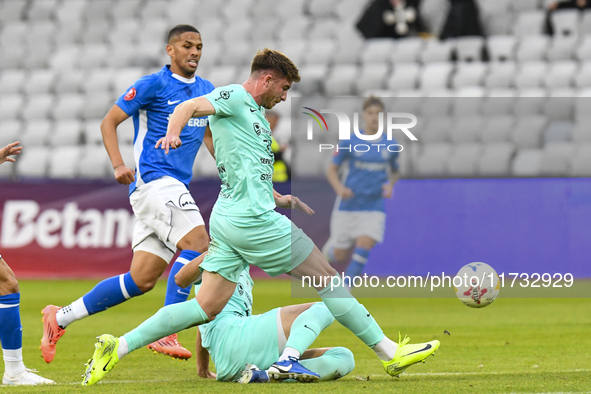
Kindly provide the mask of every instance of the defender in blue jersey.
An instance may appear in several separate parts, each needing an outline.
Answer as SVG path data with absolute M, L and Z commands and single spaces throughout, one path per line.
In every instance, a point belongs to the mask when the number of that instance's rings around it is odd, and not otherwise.
M 166 50 L 171 59 L 171 64 L 162 68 L 159 72 L 140 78 L 118 99 L 101 124 L 103 141 L 112 163 L 115 177 L 120 184 L 129 185 L 130 201 L 136 217 L 132 245 L 134 253 L 130 272 L 104 280 L 88 293 L 63 309 L 49 304 L 44 310 L 44 332 L 41 349 L 46 362 L 51 362 L 55 354 L 55 345 L 70 323 L 101 311 L 151 290 L 179 248 L 182 252 L 172 267 L 168 283 L 165 305 L 186 301 L 191 288 L 181 288 L 174 283 L 174 276 L 183 265 L 197 257 L 206 250 L 209 242 L 203 219 L 195 202 L 188 189 L 192 174 L 192 167 L 198 150 L 203 142 L 213 151 L 210 134 L 206 135 L 208 120 L 206 116 L 193 119 L 182 129 L 185 145 L 168 156 L 154 148 L 157 141 L 166 135 L 169 117 L 179 103 L 209 93 L 214 89 L 211 83 L 195 75 L 203 46 L 200 33 L 192 25 L 178 25 L 169 32 Z M 117 126 L 129 117 L 133 118 L 135 132 L 134 137 L 135 170 L 127 167 L 123 161 L 118 145 Z M 149 349 L 177 358 L 188 359 L 192 353 L 180 346 L 174 334 L 148 345 Z
M 330 237 L 323 251 L 330 262 L 343 261 L 354 246 L 351 262 L 345 274 L 351 279 L 362 274 L 370 252 L 376 243 L 383 242 L 385 227 L 384 198 L 391 198 L 393 187 L 399 178 L 397 159 L 399 153 L 390 151 L 378 141 L 374 141 L 367 152 L 356 151 L 351 146 L 367 142 L 353 135 L 350 141 L 342 142 L 327 172 L 327 178 L 337 195 L 330 223 Z M 365 101 L 363 107 L 363 117 L 365 124 L 364 134 L 371 135 L 378 133 L 380 113 L 384 113 L 384 105 L 380 99 L 372 96 Z M 344 166 L 342 181 L 339 177 L 338 171 Z M 390 144 L 396 144 L 395 140 Z
M 2 382 L 3 385 L 30 385 L 53 384 L 53 381 L 42 377 L 34 373 L 33 370 L 26 368 L 23 362 L 22 347 L 22 329 L 20 315 L 20 294 L 19 285 L 15 274 L 0 254 L 0 341 L 5 367 Z M 0 148 L 0 164 L 7 162 L 16 162 L 11 156 L 20 154 L 23 146 L 19 146 L 19 140 Z

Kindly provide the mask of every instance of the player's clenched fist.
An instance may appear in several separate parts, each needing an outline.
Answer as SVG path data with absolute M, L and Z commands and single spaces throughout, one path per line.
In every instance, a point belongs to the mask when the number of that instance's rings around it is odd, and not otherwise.
M 176 149 L 182 145 L 182 142 L 180 138 L 176 136 L 170 136 L 168 135 L 158 140 L 155 146 L 155 148 L 159 148 L 164 149 L 166 154 L 170 153 L 169 152 L 169 149 Z
M 114 174 L 116 179 L 119 183 L 124 185 L 128 185 L 134 182 L 135 180 L 135 171 L 131 169 L 124 164 L 120 164 L 120 165 L 114 168 Z

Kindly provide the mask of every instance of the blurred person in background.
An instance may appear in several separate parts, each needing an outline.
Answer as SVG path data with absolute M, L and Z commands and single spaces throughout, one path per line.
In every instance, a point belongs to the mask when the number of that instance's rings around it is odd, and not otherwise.
M 551 17 L 554 11 L 560 9 L 571 9 L 575 8 L 581 10 L 591 8 L 591 0 L 564 0 L 560 1 L 555 1 L 547 5 L 546 22 L 546 32 L 550 35 L 554 35 L 554 28 Z
M 419 35 L 429 35 L 428 30 L 420 15 L 420 0 L 376 0 L 371 3 L 358 22 L 356 26 L 366 38 L 400 38 Z
M 440 39 L 450 38 L 464 36 L 482 36 L 484 35 L 482 26 L 480 21 L 478 5 L 476 4 L 475 0 L 450 0 L 451 6 L 443 28 L 440 35 Z
M 288 144 L 280 144 L 272 134 L 272 143 L 271 148 L 274 154 L 274 171 L 272 179 L 273 183 L 283 183 L 289 181 L 291 172 L 289 167 L 284 158 L 284 152 L 288 149 Z M 269 121 L 271 132 L 274 133 L 280 120 L 280 116 L 277 112 L 269 110 L 266 113 L 267 120 Z
M 210 82 L 195 75 L 201 57 L 203 45 L 200 32 L 191 25 L 178 25 L 169 31 L 166 50 L 172 62 L 156 73 L 140 78 L 119 98 L 103 120 L 101 127 L 104 144 L 111 160 L 116 181 L 129 187 L 129 197 L 136 219 L 132 241 L 133 257 L 129 272 L 103 280 L 89 292 L 69 305 L 61 308 L 52 304 L 43 309 L 44 328 L 41 349 L 44 360 L 48 363 L 52 361 L 56 351 L 55 346 L 69 324 L 105 310 L 151 290 L 178 250 L 182 251 L 170 270 L 165 301 L 165 305 L 186 301 L 190 293 L 190 288 L 181 288 L 174 282 L 174 276 L 184 265 L 207 250 L 209 239 L 200 211 L 188 189 L 192 176 L 192 165 L 203 141 L 213 153 L 211 134 L 206 132 L 208 121 L 207 117 L 193 118 L 182 130 L 184 146 L 168 155 L 154 148 L 157 140 L 166 135 L 169 117 L 180 102 L 212 92 L 214 88 Z M 135 171 L 126 166 L 120 153 L 117 136 L 117 127 L 130 116 L 133 117 L 135 132 L 134 143 Z M 191 357 L 191 352 L 180 345 L 176 333 L 147 345 L 149 350 L 185 360 Z
M 341 144 L 345 149 L 339 149 L 327 171 L 327 179 L 337 195 L 331 218 L 329 239 L 322 250 L 330 263 L 344 261 L 353 249 L 351 261 L 345 273 L 353 281 L 353 277 L 362 275 L 371 250 L 376 244 L 383 242 L 386 217 L 383 199 L 392 198 L 394 184 L 400 179 L 398 168 L 398 152 L 391 152 L 384 147 L 379 147 L 380 140 L 376 140 L 368 152 L 359 152 L 347 150 L 351 145 L 365 142 L 353 134 L 350 140 Z M 377 97 L 371 96 L 363 103 L 363 119 L 365 123 L 365 129 L 360 131 L 364 134 L 371 135 L 379 132 L 379 119 L 384 110 L 384 103 Z M 339 178 L 338 172 L 345 163 L 349 167 L 343 169 L 343 179 Z M 393 139 L 390 144 L 398 144 Z
M 42 377 L 34 373 L 36 371 L 26 368 L 23 362 L 22 349 L 22 330 L 19 305 L 20 301 L 20 292 L 18 282 L 14 273 L 0 254 L 0 341 L 2 348 L 5 370 L 2 381 L 3 385 L 29 385 L 54 384 L 53 381 Z M 18 146 L 19 140 L 0 149 L 0 164 L 7 162 L 15 162 L 15 159 L 9 156 L 20 154 L 22 150 L 22 146 Z

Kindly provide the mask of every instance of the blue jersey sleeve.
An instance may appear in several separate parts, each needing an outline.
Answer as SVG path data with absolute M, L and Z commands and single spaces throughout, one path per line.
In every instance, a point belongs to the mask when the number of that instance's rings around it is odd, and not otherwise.
M 339 147 L 338 151 L 333 158 L 333 163 L 337 165 L 338 166 L 342 165 L 350 156 L 350 152 L 349 150 L 341 149 L 341 145 L 339 145 Z M 346 146 L 350 148 L 350 145 Z
M 398 171 L 399 167 L 398 161 L 399 153 L 400 152 L 393 152 L 390 156 L 389 158 L 390 166 L 393 171 Z
M 157 80 L 154 74 L 143 77 L 136 81 L 124 94 L 119 97 L 115 104 L 121 108 L 127 115 L 131 116 L 139 110 L 144 108 L 154 100 L 157 94 Z

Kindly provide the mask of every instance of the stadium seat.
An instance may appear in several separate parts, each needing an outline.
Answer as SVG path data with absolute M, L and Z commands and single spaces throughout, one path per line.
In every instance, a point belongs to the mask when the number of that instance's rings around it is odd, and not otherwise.
M 396 42 L 392 39 L 388 38 L 374 38 L 366 41 L 362 54 L 360 59 L 362 63 L 383 63 L 390 62 L 391 56 L 394 50 Z
M 102 120 L 98 119 L 93 119 L 89 120 L 86 120 L 81 126 L 82 131 L 83 139 L 86 145 L 97 145 L 102 144 L 102 136 L 100 126 Z
M 113 0 L 92 0 L 88 2 L 86 7 L 84 10 L 84 16 L 86 20 L 91 21 L 94 19 L 107 20 L 110 15 L 111 11 L 114 7 L 119 1 Z
M 570 167 L 571 168 L 570 173 L 571 176 L 580 176 L 587 177 L 591 176 L 591 143 L 588 143 L 577 146 L 574 157 L 572 159 Z
M 53 18 L 54 14 L 58 1 L 56 0 L 46 0 L 44 1 L 33 1 L 30 5 L 26 10 L 26 18 L 29 20 L 39 21 L 40 20 L 48 20 Z
M 542 174 L 548 176 L 564 176 L 570 172 L 570 167 L 572 159 L 576 146 L 570 143 L 564 142 L 555 142 L 544 145 L 541 167 Z
M 445 89 L 441 90 L 433 89 L 427 93 L 425 98 L 422 99 L 420 110 L 422 115 L 430 117 L 447 116 L 451 114 L 452 107 L 453 101 L 451 92 Z
M 110 48 L 106 44 L 102 43 L 96 43 L 83 46 L 80 57 L 78 60 L 78 66 L 83 69 L 98 68 L 103 67 L 107 65 L 107 60 L 109 56 L 110 52 Z
M 110 17 L 116 20 L 119 19 L 126 19 L 133 18 L 138 16 L 138 12 L 142 3 L 142 0 L 127 0 L 125 1 L 117 1 L 113 6 L 110 11 Z M 184 12 L 184 16 L 188 15 L 187 14 L 187 5 L 183 4 L 184 8 L 182 8 Z M 172 9 L 174 4 L 171 4 L 170 10 Z
M 44 119 L 48 117 L 51 108 L 54 103 L 54 99 L 52 95 L 48 94 L 39 94 L 35 95 L 29 96 L 22 110 L 22 117 L 25 119 Z
M 425 65 L 422 70 L 419 85 L 422 90 L 442 89 L 447 88 L 451 74 L 453 70 L 453 65 L 448 62 L 440 62 L 438 63 L 430 63 Z
M 151 0 L 139 8 L 139 15 L 143 21 L 149 20 L 157 18 L 162 18 L 163 15 L 166 15 L 167 9 L 170 5 L 169 0 Z M 150 25 L 148 22 L 146 25 Z M 243 3 L 247 3 L 246 1 Z M 236 5 L 232 4 L 234 6 Z
M 480 62 L 474 62 L 470 63 L 459 63 L 456 68 L 456 70 L 452 78 L 451 86 L 456 89 L 467 86 L 474 86 L 481 85 L 486 74 L 488 69 L 488 64 Z
M 515 77 L 515 85 L 521 89 L 542 86 L 543 81 L 548 69 L 547 63 L 543 61 L 532 61 L 530 62 L 522 63 L 519 68 Z
M 82 118 L 86 120 L 91 119 L 101 119 L 107 114 L 108 110 L 112 107 L 114 102 L 114 97 L 110 93 L 102 92 L 98 92 L 93 94 L 87 94 L 84 99 L 84 103 L 82 109 Z
M 80 178 L 90 178 L 92 179 L 105 178 L 113 174 L 111 167 L 111 164 L 106 151 L 103 146 L 87 146 L 82 149 L 81 155 L 76 165 L 78 166 L 78 174 Z
M 554 32 L 554 36 L 577 36 L 580 17 L 578 9 L 558 9 L 551 13 L 551 21 L 553 28 Z
M 16 119 L 20 117 L 24 101 L 24 97 L 19 94 L 2 94 L 0 97 L 0 121 L 11 119 Z
M 591 123 L 591 115 L 588 115 L 588 118 L 584 118 L 579 120 L 574 126 L 571 132 L 572 138 L 573 143 L 581 144 L 582 143 L 591 143 L 591 130 L 589 126 Z
M 577 49 L 575 54 L 577 59 L 581 61 L 591 60 L 591 34 L 587 34 L 581 38 L 580 43 Z
M 50 150 L 46 147 L 42 146 L 30 146 L 23 150 L 23 152 L 16 163 L 16 169 L 19 177 L 34 177 L 38 178 L 47 176 L 48 168 L 48 162 L 50 154 Z
M 466 36 L 464 37 L 460 37 L 456 39 L 456 45 L 455 45 L 457 60 L 465 62 L 477 62 L 482 60 L 482 54 L 484 43 L 484 38 L 476 36 Z
M 302 16 L 299 17 L 294 15 L 286 23 L 282 25 L 278 33 L 278 40 L 303 40 L 306 36 L 307 32 L 310 28 L 310 23 L 309 19 Z
M 515 14 L 511 12 L 507 12 L 500 17 L 497 15 L 492 15 L 484 16 L 481 20 L 484 32 L 490 36 L 501 35 L 505 35 L 510 34 L 513 27 L 514 19 Z M 488 1 L 487 3 L 497 3 Z
M 394 50 L 391 54 L 390 63 L 397 65 L 401 63 L 413 63 L 418 61 L 423 48 L 425 45 L 425 40 L 418 37 L 413 37 L 409 38 L 406 38 L 402 40 L 398 40 L 394 48 Z
M 513 112 L 517 115 L 527 115 L 543 113 L 545 102 L 546 104 L 548 93 L 546 89 L 540 88 L 529 88 L 520 90 L 518 96 L 515 100 L 513 108 Z
M 571 141 L 571 133 L 574 126 L 572 122 L 568 121 L 558 121 L 556 122 L 550 122 L 544 131 L 543 136 L 543 141 L 544 145 L 551 143 L 560 142 Z
M 489 143 L 484 145 L 484 148 L 477 160 L 478 173 L 480 176 L 493 177 L 507 176 L 510 175 L 511 162 L 516 150 L 515 146 L 513 144 L 506 142 L 498 142 L 496 143 Z
M 81 89 L 84 92 L 88 94 L 95 94 L 98 92 L 107 92 L 111 91 L 113 87 L 112 82 L 116 74 L 117 70 L 113 68 L 98 68 L 89 70 L 88 77 L 83 79 Z
M 65 179 L 70 179 L 75 178 L 78 174 L 78 170 L 81 153 L 81 148 L 78 146 L 66 146 L 64 147 L 57 147 L 52 150 L 49 159 L 49 164 L 48 175 L 50 178 Z
M 256 22 L 256 28 L 251 33 L 252 40 L 255 41 L 273 40 L 277 38 L 276 33 L 281 26 L 281 21 L 275 18 L 266 18 Z M 252 58 L 254 54 L 254 51 L 250 57 Z M 233 49 L 237 47 L 234 44 Z M 262 49 L 262 47 L 256 49 Z M 258 13 L 259 8 L 257 8 Z
M 19 69 L 3 69 L 0 73 L 0 95 L 18 93 L 22 92 L 22 89 L 25 82 L 25 70 Z
M 539 0 L 514 0 L 510 3 L 512 9 L 517 12 L 534 10 L 538 9 L 539 5 Z
M 579 88 L 585 88 L 591 86 L 591 61 L 586 61 L 581 63 L 582 64 L 577 75 L 574 76 L 575 86 Z M 2 79 L 0 79 L 0 87 L 1 83 Z
M 519 149 L 512 163 L 511 173 L 513 176 L 520 177 L 536 177 L 542 175 L 542 160 L 543 154 L 541 149 Z
M 55 93 L 59 94 L 68 93 L 76 93 L 81 90 L 82 82 L 87 76 L 87 72 L 80 69 L 74 70 L 66 70 L 63 72 L 57 72 L 56 80 L 54 85 L 54 89 Z
M 290 40 L 286 41 L 278 41 L 278 49 L 286 55 L 297 65 L 302 63 L 307 51 L 307 43 L 303 40 Z
M 509 115 L 497 115 L 490 117 L 486 120 L 482 129 L 481 128 L 479 139 L 486 144 L 506 142 L 510 140 L 510 136 L 512 133 L 514 126 L 515 118 Z
M 426 24 L 429 28 L 429 31 L 435 34 L 439 34 L 443 30 L 446 18 L 451 8 L 448 1 L 436 0 L 421 0 L 419 4 L 421 16 Z
M 15 1 L 5 1 L 0 3 L 0 19 L 3 23 L 7 22 L 11 22 L 16 20 L 20 20 L 24 15 L 24 11 L 27 5 L 27 2 Z
M 448 162 L 449 177 L 472 177 L 478 175 L 478 159 L 481 155 L 483 149 L 482 145 L 475 143 L 462 143 L 455 145 Z
M 484 119 L 479 116 L 463 116 L 456 119 L 452 125 L 450 139 L 452 143 L 456 144 L 479 143 L 480 136 L 484 123 Z
M 80 143 L 81 131 L 81 123 L 79 120 L 71 119 L 66 119 L 57 121 L 53 124 L 52 131 L 49 137 L 49 141 L 50 145 L 55 147 L 64 146 L 78 145 Z
M 122 94 L 128 90 L 138 79 L 145 75 L 144 69 L 137 67 L 128 67 L 121 69 L 117 70 L 112 76 L 112 85 L 114 93 L 118 96 Z
M 342 22 L 349 23 L 353 26 L 355 22 L 359 19 L 363 10 L 359 5 L 359 0 L 342 0 L 335 6 L 335 12 L 337 16 Z
M 585 88 L 578 91 L 574 103 L 574 116 L 575 120 L 579 123 L 590 118 L 591 110 L 591 88 Z
M 320 19 L 315 19 L 310 29 L 307 34 L 308 40 L 315 40 L 330 39 L 337 40 L 339 35 L 340 26 L 339 21 L 335 18 L 324 18 Z
M 415 174 L 420 177 L 442 177 L 448 175 L 448 161 L 452 151 L 452 145 L 444 143 L 436 143 L 432 144 L 424 145 L 416 160 L 415 167 L 414 165 Z
M 311 2 L 307 3 L 307 10 L 309 15 L 313 18 L 324 18 L 329 17 L 334 15 L 335 9 L 339 1 L 337 0 L 325 0 L 327 1 L 315 2 Z
M 4 50 L 8 49 L 11 46 L 17 46 L 25 43 L 25 39 L 27 36 L 27 32 L 30 27 L 27 23 L 17 19 L 16 20 L 12 20 L 5 23 L 0 31 L 0 46 L 2 46 Z
M 52 122 L 46 119 L 28 119 L 24 126 L 21 130 L 21 134 L 19 137 L 19 139 L 24 146 L 42 146 L 48 143 L 48 141 L 52 128 Z
M 107 19 L 93 17 L 89 18 L 88 22 L 81 31 L 81 41 L 83 44 L 100 43 L 108 42 L 115 43 L 124 41 L 128 38 L 125 34 L 127 30 L 120 31 L 117 27 L 114 30 Z M 127 23 L 133 24 L 138 23 L 132 19 Z M 113 35 L 114 31 L 121 34 L 117 36 Z M 95 4 L 95 0 L 94 2 L 88 4 Z M 85 9 L 88 11 L 89 8 Z
M 582 11 L 582 15 L 578 29 L 580 35 L 586 35 L 591 34 L 591 10 L 587 10 Z
M 426 44 L 423 49 L 418 59 L 423 63 L 430 63 L 447 62 L 451 60 L 451 55 L 453 50 L 455 46 L 455 41 L 451 39 L 445 41 L 441 41 L 437 39 L 431 39 L 426 41 Z
M 575 61 L 571 60 L 565 60 L 552 63 L 547 73 L 544 77 L 544 85 L 549 88 L 556 88 L 567 87 L 572 86 L 574 77 L 577 73 L 578 65 Z
M 485 89 L 479 86 L 471 86 L 462 88 L 456 90 L 452 105 L 452 113 L 456 116 L 470 116 L 480 114 L 482 111 L 483 104 L 487 101 Z
M 24 61 L 26 54 L 24 47 L 24 45 L 13 45 L 11 46 L 6 46 L 0 47 L 2 51 L 2 56 L 0 56 L 0 68 L 4 69 L 9 68 L 22 68 L 26 66 Z
M 484 81 L 485 86 L 489 88 L 506 88 L 512 86 L 517 69 L 516 63 L 512 62 L 491 62 L 489 68 L 489 72 Z
M 353 94 L 353 83 L 352 83 L 359 73 L 358 66 L 346 64 L 344 65 L 340 65 L 336 64 L 329 73 L 329 75 L 324 84 L 325 93 L 329 96 L 349 95 Z
M 569 60 L 574 58 L 575 51 L 578 41 L 576 36 L 554 36 L 550 43 L 546 54 L 546 58 L 550 61 L 563 60 Z
M 417 137 L 422 144 L 429 145 L 433 144 L 446 143 L 450 141 L 450 137 L 453 125 L 453 119 L 448 116 L 423 116 L 418 118 L 421 120 L 426 119 L 426 125 L 419 130 Z M 417 127 L 421 122 L 418 122 Z
M 78 93 L 70 93 L 58 96 L 56 102 L 52 108 L 50 112 L 51 117 L 56 120 L 65 119 L 72 119 L 79 118 L 81 115 L 82 107 L 84 103 L 84 100 L 82 95 Z
M 232 65 L 224 65 L 211 68 L 205 77 L 215 86 L 224 86 L 229 84 L 236 83 L 236 78 L 237 70 L 236 66 Z
M 303 57 L 303 64 L 314 64 L 327 65 L 332 63 L 332 59 L 333 55 L 337 49 L 337 44 L 335 40 L 329 39 L 320 39 L 311 41 L 304 52 Z
M 325 64 L 307 64 L 299 68 L 299 73 L 302 80 L 297 85 L 298 91 L 305 95 L 312 95 L 319 94 L 323 88 L 323 83 L 326 78 L 328 71 L 328 66 Z
M 544 33 L 543 28 L 544 30 L 545 13 L 541 10 L 530 10 L 532 11 L 527 11 L 517 14 L 517 18 L 513 27 L 513 33 L 517 36 L 523 37 L 533 35 L 541 35 Z
M 547 125 L 547 117 L 540 115 L 527 115 L 518 117 L 517 116 L 516 124 L 511 135 L 512 140 L 518 148 L 537 148 L 541 146 L 542 142 L 542 134 Z
M 51 57 L 49 61 L 50 67 L 61 72 L 67 69 L 73 69 L 77 67 L 79 59 L 81 55 L 81 50 L 80 46 L 74 45 L 67 45 L 62 48 L 58 49 Z
M 385 88 L 386 79 L 389 72 L 389 65 L 386 63 L 364 63 L 359 76 L 354 82 L 354 86 L 358 93 L 360 93 L 366 90 L 375 89 L 381 89 Z
M 288 19 L 291 17 L 298 18 L 303 17 L 305 10 L 305 4 L 308 2 L 305 0 L 291 0 L 288 2 L 282 2 L 280 6 L 277 6 L 277 12 L 279 16 Z
M 58 27 L 54 37 L 54 42 L 58 44 L 58 48 L 61 48 L 73 45 L 78 42 L 83 26 L 83 20 L 81 16 L 77 15 L 78 16 L 73 16 L 65 22 L 61 22 Z
M 517 45 L 517 40 L 515 36 L 503 35 L 495 35 L 497 36 L 492 36 L 487 39 L 487 45 L 489 56 L 491 61 L 503 62 L 513 60 L 515 60 L 515 49 Z
M 402 63 L 400 64 L 395 64 L 392 72 L 386 84 L 388 89 L 392 90 L 409 89 L 415 89 L 417 86 L 418 77 L 420 73 L 420 66 L 416 63 Z
M 19 140 L 22 133 L 22 126 L 20 121 L 13 119 L 7 119 L 3 120 L 0 120 L 0 147 L 4 147 L 9 143 Z
M 41 93 L 48 93 L 52 90 L 53 84 L 55 81 L 55 75 L 52 69 L 38 69 L 34 70 L 29 74 L 24 82 L 24 92 L 30 95 Z
M 518 47 L 516 51 L 516 59 L 520 62 L 540 61 L 545 59 L 546 53 L 550 44 L 550 39 L 546 36 L 537 36 L 526 36 L 521 38 Z
M 543 108 L 543 113 L 547 116 L 550 121 L 572 121 L 574 113 L 574 103 L 576 99 L 576 94 L 574 89 L 570 88 L 557 88 L 551 90 L 548 98 L 545 102 Z

